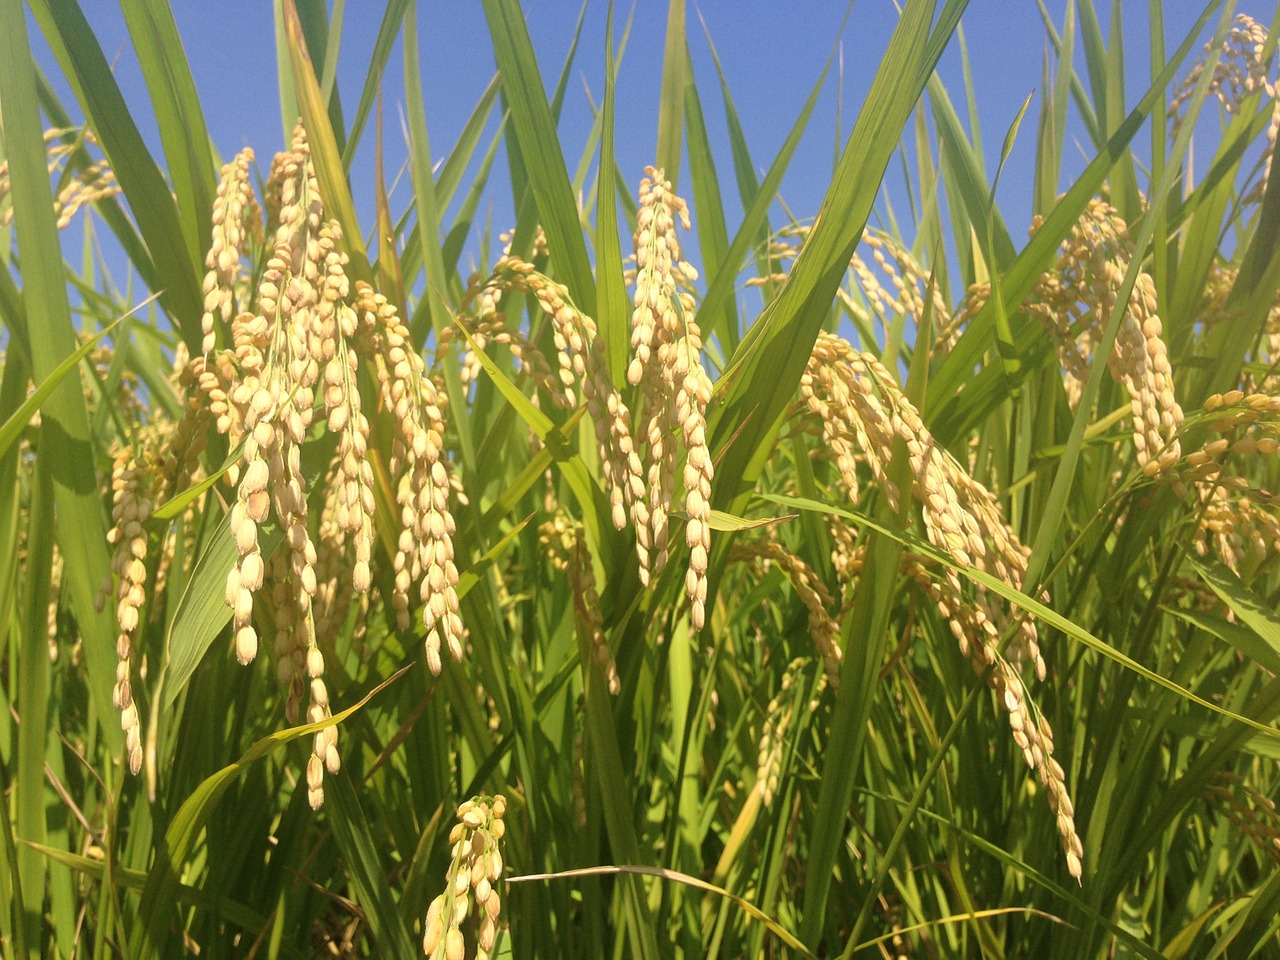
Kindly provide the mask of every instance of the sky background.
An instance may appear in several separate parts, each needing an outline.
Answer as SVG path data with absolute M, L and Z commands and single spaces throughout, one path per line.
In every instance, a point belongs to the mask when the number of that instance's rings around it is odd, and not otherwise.
M 840 55 L 781 188 L 781 198 L 798 219 L 815 215 L 830 179 L 837 147 L 849 133 L 898 15 L 891 0 L 858 0 L 841 37 L 845 2 L 780 2 L 711 0 L 689 5 L 688 30 L 694 70 L 723 187 L 731 237 L 741 216 L 719 85 L 707 37 L 716 45 L 759 176 L 770 165 L 833 49 Z M 215 147 L 225 159 L 251 145 L 263 170 L 285 141 L 279 101 L 273 4 L 267 0 L 173 0 L 172 5 Z M 1016 244 L 1024 244 L 1029 220 L 1038 92 L 1049 45 L 1038 6 L 1033 0 L 973 0 L 962 22 L 990 173 L 1006 131 L 1027 95 L 1036 92 L 996 197 Z M 428 129 L 435 161 L 448 154 L 495 70 L 484 12 L 479 0 L 418 0 L 417 15 Z M 633 8 L 620 4 L 615 14 L 615 42 L 630 15 L 635 17 L 618 77 L 617 162 L 635 192 L 645 166 L 654 160 L 667 6 L 659 0 L 638 0 Z M 607 2 L 590 0 L 559 133 L 571 176 L 588 139 L 594 103 L 602 98 Z M 142 133 L 158 156 L 161 150 L 146 88 L 117 4 L 104 0 L 81 1 Z M 346 0 L 338 81 L 346 119 L 354 115 L 384 6 L 372 0 Z M 570 0 L 531 0 L 524 7 L 548 92 L 560 73 L 581 7 Z M 1123 0 L 1128 108 L 1138 99 L 1149 81 L 1147 3 Z M 384 115 L 388 178 L 394 178 L 404 161 L 402 61 L 398 44 L 384 79 Z M 353 190 L 364 229 L 372 226 L 372 127 L 353 168 Z M 480 218 L 490 210 L 495 233 L 515 223 L 504 162 L 498 161 Z M 1198 0 L 1165 2 L 1166 49 L 1176 49 L 1202 7 Z M 954 39 L 939 68 L 961 116 L 965 113 L 960 43 Z M 81 115 L 34 23 L 31 36 L 38 58 L 73 116 Z M 1083 168 L 1089 158 L 1079 126 L 1071 128 L 1060 190 Z M 882 213 L 886 198 L 903 218 L 908 209 L 896 159 L 877 206 Z M 392 209 L 403 210 L 411 199 L 406 179 L 392 196 Z M 1045 0 L 1058 29 L 1068 0 Z M 479 247 L 474 230 L 462 263 L 472 265 Z M 1148 149 L 1149 138 L 1140 133 L 1134 147 L 1140 155 Z M 1083 51 L 1076 50 L 1077 68 L 1083 71 Z M 1109 13 L 1100 3 L 1104 31 Z

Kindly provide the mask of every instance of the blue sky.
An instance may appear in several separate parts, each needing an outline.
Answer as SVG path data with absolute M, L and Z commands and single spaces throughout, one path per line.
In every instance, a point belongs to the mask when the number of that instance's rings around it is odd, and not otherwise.
M 722 103 L 703 23 L 719 54 L 758 171 L 770 164 L 836 43 L 846 6 L 841 2 L 711 1 L 689 6 L 688 29 L 695 71 L 724 188 L 731 232 L 739 215 Z M 216 148 L 227 158 L 245 144 L 254 147 L 263 168 L 282 142 L 272 4 L 264 0 L 173 0 L 173 7 Z M 962 22 L 989 168 L 1022 101 L 1039 86 L 1048 41 L 1034 0 L 973 0 Z M 847 137 L 897 16 L 891 0 L 858 0 L 841 41 L 843 69 L 831 75 L 780 193 L 790 210 L 803 219 L 816 213 L 830 177 L 838 136 Z M 427 120 L 435 159 L 446 155 L 495 70 L 480 0 L 420 0 L 417 6 Z M 635 190 L 645 166 L 654 160 L 666 5 L 658 0 L 639 0 L 633 9 L 620 5 L 615 15 L 615 40 L 632 12 L 635 18 L 619 76 L 617 160 Z M 587 140 L 592 118 L 589 96 L 598 102 L 603 86 L 606 2 L 590 0 L 560 133 L 571 174 Z M 158 154 L 160 149 L 146 90 L 118 7 L 106 0 L 82 3 L 142 131 Z M 347 0 L 338 81 L 348 119 L 354 112 L 383 8 L 371 0 Z M 532 37 L 549 89 L 560 71 L 581 6 L 569 0 L 533 0 L 525 5 Z M 1030 213 L 1030 183 L 1037 104 L 1034 100 L 1002 181 L 998 199 L 1016 243 L 1023 242 Z M 1147 86 L 1147 3 L 1123 2 L 1128 102 L 1130 106 Z M 383 87 L 389 178 L 405 156 L 399 116 L 404 102 L 400 53 L 396 49 Z M 1176 48 L 1201 7 L 1194 0 L 1166 2 L 1166 49 Z M 363 226 L 371 225 L 372 148 L 363 150 L 352 172 Z M 505 168 L 497 166 L 489 194 L 495 231 L 513 225 L 512 204 L 502 187 Z M 957 107 L 964 113 L 960 48 L 954 40 L 939 69 Z M 73 115 L 80 111 L 32 25 L 37 53 Z M 1061 190 L 1088 159 L 1083 147 L 1069 147 Z M 907 209 L 901 180 L 890 176 L 883 190 L 901 217 Z M 1046 0 L 1052 17 L 1060 26 L 1067 0 Z M 397 210 L 408 204 L 407 184 L 399 198 Z M 1098 12 L 1105 30 L 1108 10 Z

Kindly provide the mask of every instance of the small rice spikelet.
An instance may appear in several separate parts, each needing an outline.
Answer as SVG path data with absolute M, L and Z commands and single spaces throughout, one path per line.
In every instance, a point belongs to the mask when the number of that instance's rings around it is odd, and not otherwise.
M 501 914 L 501 896 L 496 888 L 503 874 L 504 863 L 501 851 L 501 841 L 505 834 L 506 799 L 501 795 L 491 797 L 476 797 L 462 803 L 457 809 L 457 821 L 449 836 L 452 849 L 443 892 L 429 903 L 424 924 L 423 951 L 428 960 L 463 960 L 463 956 L 472 956 L 476 960 L 488 960 L 495 948 Z M 468 954 L 462 925 L 471 914 L 478 918 L 474 954 Z

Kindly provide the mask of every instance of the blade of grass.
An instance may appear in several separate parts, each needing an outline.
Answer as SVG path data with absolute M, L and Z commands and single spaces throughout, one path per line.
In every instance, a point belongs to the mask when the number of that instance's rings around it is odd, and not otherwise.
M 379 94 L 377 105 L 375 136 L 374 182 L 377 262 L 374 266 L 379 288 L 401 316 L 407 316 L 406 295 L 397 247 L 398 233 L 386 188 L 384 157 L 383 99 Z M 422 342 L 422 337 L 416 337 L 415 342 Z
M 19 721 L 17 760 L 14 785 L 15 834 L 20 839 L 42 844 L 47 836 L 46 805 L 49 801 L 44 782 L 44 765 L 49 727 L 49 692 L 50 688 L 47 623 L 55 529 L 52 469 L 42 456 L 35 464 L 30 507 L 22 609 L 23 628 L 17 660 L 21 672 L 16 687 L 16 707 Z M 17 850 L 18 876 L 24 896 L 24 924 L 29 957 L 36 958 L 40 955 L 46 864 L 38 852 L 23 844 Z
M 538 214 L 557 265 L 557 276 L 565 283 L 584 314 L 597 316 L 595 284 L 564 157 L 560 149 L 556 126 L 519 0 L 483 0 L 505 97 L 511 105 L 512 132 L 521 145 L 521 154 L 537 206 Z
M 454 328 L 463 334 L 490 379 L 544 445 L 558 463 L 575 494 L 583 512 L 583 519 L 594 543 L 600 543 L 602 531 L 595 495 L 596 487 L 582 461 L 564 439 L 551 420 L 528 399 L 488 356 L 462 324 L 457 323 Z
M 232 612 L 225 599 L 226 573 L 234 567 L 239 556 L 230 527 L 229 516 L 222 518 L 197 559 L 167 631 L 166 645 L 168 656 L 163 692 L 155 706 L 162 713 L 170 712 L 211 645 L 231 619 Z M 269 559 L 284 536 L 277 528 L 262 531 L 261 550 L 264 560 Z
M 941 79 L 935 74 L 929 78 L 928 90 L 940 153 L 948 176 L 948 184 L 957 195 L 951 202 L 961 201 L 970 222 L 983 225 L 990 216 L 991 240 L 987 247 L 988 263 L 991 269 L 1005 270 L 1015 259 L 1016 251 L 999 210 L 992 202 L 981 157 L 967 138 Z
M 452 307 L 439 233 L 440 208 L 437 199 L 422 90 L 422 79 L 418 61 L 417 6 L 415 1 L 409 7 L 404 25 L 404 65 L 406 96 L 406 112 L 410 136 L 410 169 L 423 254 L 427 288 L 423 296 L 437 344 L 451 322 Z M 476 461 L 466 402 L 467 392 L 463 386 L 457 357 L 451 350 L 443 358 L 444 377 L 451 408 L 456 412 L 450 420 L 458 436 L 460 462 L 464 471 L 469 471 Z M 422 330 L 415 332 L 420 343 Z
M 623 273 L 622 254 L 613 171 L 616 167 L 615 144 L 617 65 L 613 41 L 613 4 L 610 0 L 606 24 L 606 44 L 605 85 L 601 116 L 601 139 L 597 180 L 597 214 L 595 248 L 599 315 L 597 325 L 603 341 L 606 363 L 615 386 L 621 388 L 625 383 L 630 343 L 630 310 Z
M 211 223 L 215 180 L 209 136 L 194 81 L 168 0 L 123 0 L 121 6 L 147 86 L 154 115 L 167 161 L 167 172 L 174 189 L 183 235 L 191 262 L 201 265 L 209 242 L 207 224 Z
M 204 908 L 214 915 L 226 918 L 248 933 L 258 932 L 264 926 L 265 918 L 254 910 L 224 896 L 210 893 L 198 887 L 183 883 L 179 885 L 178 900 L 181 904 Z M 54 847 L 37 844 L 29 844 L 38 852 L 50 860 L 65 866 L 89 879 L 103 881 L 107 873 L 106 865 L 102 861 L 79 855 Z M 146 886 L 147 874 L 138 871 L 117 867 L 111 879 L 118 882 L 126 889 L 140 891 Z
M 46 399 L 96 346 L 134 311 L 130 311 L 83 343 L 78 349 L 59 364 L 22 404 L 0 427 L 0 458 L 4 457 L 19 438 Z
M 335 776 L 328 778 L 326 797 L 334 812 L 329 818 L 337 845 L 347 864 L 347 877 L 372 933 L 380 955 L 394 957 L 400 960 L 419 960 L 423 953 L 409 941 L 406 924 L 401 920 L 383 870 L 379 842 L 375 840 L 370 829 L 370 821 L 351 782 L 347 766 Z
M 600 788 L 605 824 L 613 855 L 624 862 L 636 864 L 641 861 L 640 849 L 633 822 L 629 792 L 617 787 L 628 781 L 628 772 L 622 760 L 617 737 L 617 726 L 602 669 L 593 659 L 583 661 L 584 672 L 588 674 L 585 692 L 586 736 Z M 660 955 L 648 904 L 638 877 L 628 874 L 623 881 L 623 907 L 632 955 L 647 960 L 656 960 Z
M 833 47 L 816 82 L 780 150 L 760 186 L 744 195 L 744 217 L 724 259 L 717 264 L 700 307 L 700 316 L 710 329 L 727 323 L 727 304 L 731 300 L 741 266 L 753 244 L 767 244 L 768 234 L 767 217 L 782 180 L 810 118 L 833 61 L 837 46 Z M 757 321 L 757 326 L 764 318 L 763 314 Z
M 1005 377 L 1005 385 L 1012 400 L 1019 400 L 1021 392 L 1021 363 L 1014 340 L 1013 334 L 1000 292 L 1000 274 L 997 269 L 991 273 L 991 299 L 996 305 L 994 317 L 997 351 Z M 995 228 L 997 215 L 995 197 L 1000 177 L 1012 149 L 1019 128 L 1031 101 L 1032 94 L 1028 94 L 1008 129 L 1002 145 L 1001 154 L 983 213 L 983 221 L 986 227 L 986 239 L 985 248 L 989 251 L 995 250 L 996 237 Z
M 26 940 L 25 905 L 21 884 L 17 850 L 12 830 L 12 819 L 8 802 L 5 801 L 0 819 L 0 860 L 6 868 L 0 872 L 0 938 L 13 946 L 15 956 L 22 957 L 28 955 Z M 5 764 L 0 756 L 0 797 L 12 797 L 12 793 Z
M 659 96 L 659 112 L 656 154 L 656 166 L 661 169 L 674 190 L 678 188 L 682 147 L 683 111 L 688 70 L 686 31 L 686 10 L 684 0 L 669 0 L 667 16 L 661 86 Z
M 388 0 L 370 56 L 368 68 L 358 104 L 347 135 L 341 158 L 341 165 L 344 173 L 349 173 L 364 132 L 364 128 L 375 102 L 381 79 L 394 48 L 404 18 L 409 5 L 409 0 Z M 286 118 L 286 124 L 291 126 L 292 120 Z M 286 141 L 289 135 L 286 128 Z
M 5 137 L 9 160 L 14 221 L 19 237 L 19 250 L 25 264 L 23 296 L 34 379 L 42 382 L 52 375 L 60 362 L 78 348 L 62 273 L 62 258 L 44 152 L 32 62 L 29 52 L 25 10 L 18 0 L 0 2 L 0 101 L 5 104 Z M 122 749 L 123 739 L 111 702 L 115 679 L 114 626 L 109 617 L 95 610 L 96 591 L 109 570 L 105 520 L 95 478 L 83 468 L 95 460 L 89 441 L 89 420 L 79 383 L 66 378 L 44 401 L 39 455 L 54 482 L 57 522 L 56 541 L 64 560 L 63 597 L 68 600 L 83 636 L 91 702 L 111 751 Z
M 204 309 L 199 261 L 192 257 L 175 200 L 132 119 L 110 67 L 76 0 L 33 0 L 31 8 L 109 162 L 152 258 L 161 292 L 161 302 L 176 321 L 193 356 L 201 346 L 200 318 Z M 31 86 L 28 101 L 34 111 L 37 91 Z M 31 55 L 24 49 L 21 55 L 27 61 Z M 60 263 L 61 258 L 45 262 Z
M 324 720 L 279 731 L 255 742 L 238 760 L 205 779 L 194 792 L 183 801 L 157 846 L 157 855 L 141 896 L 138 920 L 131 939 L 129 955 L 140 958 L 152 958 L 163 941 L 170 911 L 176 903 L 180 887 L 178 877 L 215 806 L 234 781 L 246 768 L 289 742 L 343 722 L 355 714 L 412 668 L 410 663 L 380 683 L 353 705 Z
M 694 76 L 687 43 L 685 49 L 687 82 L 685 90 L 686 101 L 684 107 L 692 195 L 696 214 L 695 221 L 703 264 L 708 266 L 728 263 L 729 244 L 723 203 L 711 145 Z M 712 314 L 706 314 L 703 323 L 704 338 L 718 337 L 727 356 L 737 349 L 740 336 L 737 306 L 732 296 L 724 296 L 717 322 L 711 322 Z
M 1270 649 L 1273 656 L 1280 657 L 1280 619 L 1276 616 L 1273 606 L 1260 597 L 1244 583 L 1227 567 L 1219 561 L 1211 560 L 1200 561 L 1189 557 L 1189 562 L 1203 580 L 1234 613 L 1242 623 L 1251 629 Z
M 341 31 L 345 10 L 345 0 L 334 0 L 332 26 L 329 19 L 328 0 L 299 0 L 298 12 L 308 50 L 312 53 L 312 61 L 319 61 L 320 69 L 318 73 L 322 101 L 327 104 L 330 123 L 340 150 L 345 149 L 345 130 L 340 99 L 335 86 L 337 62 L 341 41 Z
M 498 79 L 495 75 L 478 101 L 452 150 L 439 169 L 435 184 L 436 202 L 440 210 L 447 209 L 460 185 L 462 177 L 475 158 L 476 149 L 490 119 L 499 91 Z M 420 224 L 415 222 L 405 242 L 402 261 L 407 289 L 415 289 L 419 270 L 424 267 Z M 464 222 L 470 227 L 470 220 L 474 214 L 466 215 L 470 193 L 487 179 L 487 170 L 491 161 L 486 157 L 481 162 L 481 166 L 462 204 L 454 229 Z M 452 254 L 454 233 L 451 228 L 442 250 L 446 273 L 451 284 L 455 281 L 456 259 Z M 500 139 L 504 126 L 500 125 L 497 135 Z M 419 310 L 427 308 L 419 303 Z

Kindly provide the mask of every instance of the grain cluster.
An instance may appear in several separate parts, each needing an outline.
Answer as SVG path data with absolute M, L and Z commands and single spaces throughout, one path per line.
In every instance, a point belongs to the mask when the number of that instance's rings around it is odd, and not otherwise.
M 447 871 L 444 891 L 432 900 L 426 913 L 423 946 L 427 960 L 462 960 L 465 956 L 478 960 L 488 960 L 495 947 L 501 913 L 501 897 L 496 888 L 503 874 L 503 859 L 499 844 L 506 832 L 505 820 L 506 800 L 501 794 L 493 797 L 478 797 L 464 802 L 457 808 L 457 821 L 450 832 L 451 858 Z M 462 927 L 470 916 L 476 919 L 476 939 L 473 952 L 468 950 Z
M 1053 737 L 1047 721 L 1037 713 L 1020 676 L 1019 664 L 1028 663 L 1041 680 L 1047 675 L 1034 621 L 1011 610 L 1009 605 L 977 583 L 965 584 L 959 571 L 971 566 L 1015 587 L 1023 589 L 1029 551 L 1003 519 L 998 500 L 946 450 L 938 446 L 917 412 L 884 365 L 833 334 L 820 333 L 801 381 L 801 403 L 796 414 L 815 418 L 849 501 L 859 503 L 863 487 L 862 473 L 868 472 L 895 511 L 901 509 L 901 494 L 889 471 L 899 445 L 909 460 L 912 489 L 929 543 L 954 561 L 939 571 L 917 564 L 909 568 L 948 624 L 961 650 L 986 677 L 1007 713 L 1016 743 L 1044 789 L 1060 831 L 1069 872 L 1080 877 L 1083 847 L 1074 825 L 1074 810 L 1066 788 L 1064 770 L 1053 757 Z M 847 546 L 836 563 L 850 564 Z
M 632 358 L 627 372 L 629 383 L 640 390 L 639 414 L 647 462 L 645 505 L 649 522 L 635 516 L 641 581 L 645 584 L 665 567 L 669 554 L 669 523 L 677 488 L 677 470 L 682 446 L 684 455 L 680 475 L 687 518 L 685 538 L 690 554 L 685 587 L 691 603 L 690 619 L 696 631 L 705 626 L 710 535 L 711 484 L 715 474 L 707 439 L 706 410 L 713 386 L 701 363 L 702 342 L 693 295 L 681 287 L 680 280 L 691 283 L 698 277 L 695 268 L 684 259 L 676 232 L 677 221 L 688 230 L 690 224 L 686 202 L 677 196 L 660 171 L 649 166 L 640 188 L 640 203 L 634 240 L 636 262 L 631 333 Z
M 226 520 L 237 558 L 224 583 L 235 657 L 244 665 L 255 661 L 264 637 L 270 644 L 289 722 L 321 723 L 332 716 L 323 648 L 356 596 L 365 610 L 373 587 L 377 462 L 368 410 L 374 399 L 388 421 L 387 481 L 399 512 L 388 603 L 399 629 L 409 631 L 414 603 L 421 605 L 428 665 L 439 673 L 442 649 L 461 658 L 465 633 L 459 612 L 450 502 L 453 488 L 445 448 L 445 403 L 394 305 L 366 284 L 351 282 L 340 225 L 326 214 L 305 131 L 298 125 L 288 151 L 274 157 L 262 205 L 249 183 L 253 153 L 246 149 L 224 167 L 213 209 L 212 240 L 206 263 L 201 355 L 189 358 L 180 350 L 176 387 L 184 399 L 184 414 L 147 458 L 138 444 L 124 445 L 116 459 L 114 529 L 119 668 L 115 698 L 126 734 L 127 761 L 135 773 L 141 765 L 140 722 L 131 687 L 131 653 L 147 582 L 164 573 L 164 561 L 148 567 L 146 525 L 157 495 L 146 486 L 153 473 L 162 492 L 178 493 L 197 475 L 197 458 L 209 435 L 223 435 L 236 455 L 223 477 L 232 489 Z M 323 777 L 340 769 L 337 728 L 330 724 L 315 733 L 305 776 L 311 806 L 323 803 Z M 325 433 L 333 437 L 317 522 L 310 517 L 315 478 L 305 473 L 303 452 L 322 445 Z

